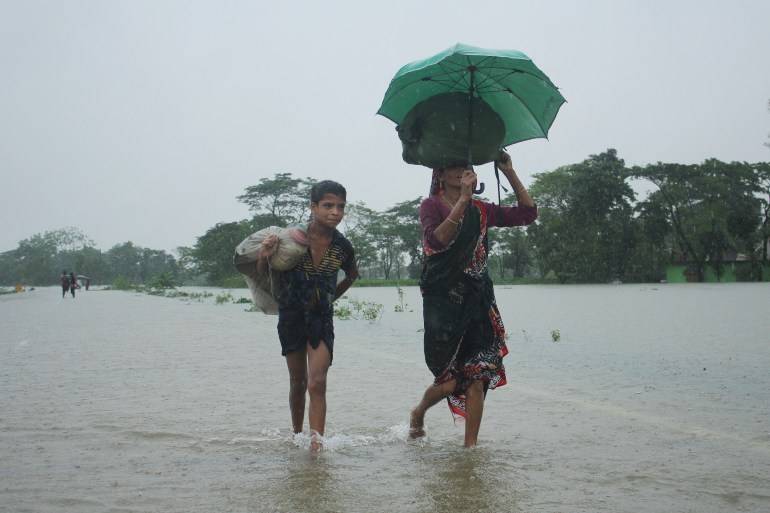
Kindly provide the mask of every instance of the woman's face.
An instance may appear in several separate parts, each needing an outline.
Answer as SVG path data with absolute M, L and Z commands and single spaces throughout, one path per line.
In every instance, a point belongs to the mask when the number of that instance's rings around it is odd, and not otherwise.
M 439 173 L 439 179 L 448 187 L 460 187 L 462 177 L 465 170 L 465 166 L 455 166 L 446 168 Z

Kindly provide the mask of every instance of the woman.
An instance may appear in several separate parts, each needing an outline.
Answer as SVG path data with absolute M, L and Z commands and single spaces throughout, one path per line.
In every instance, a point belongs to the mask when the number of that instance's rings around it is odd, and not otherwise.
M 412 437 L 424 436 L 424 415 L 429 408 L 446 398 L 453 415 L 465 417 L 465 447 L 476 446 L 486 391 L 506 384 L 505 372 L 502 360 L 507 353 L 504 328 L 495 300 L 493 288 L 487 269 L 487 227 L 505 227 L 527 225 L 537 219 L 537 207 L 513 169 L 509 155 L 502 151 L 498 165 L 516 194 L 518 206 L 503 207 L 471 198 L 477 179 L 476 174 L 463 166 L 435 170 L 430 196 L 420 206 L 425 261 L 420 282 L 423 299 L 425 361 L 435 377 L 433 384 L 427 388 L 420 402 L 411 412 L 410 433 Z

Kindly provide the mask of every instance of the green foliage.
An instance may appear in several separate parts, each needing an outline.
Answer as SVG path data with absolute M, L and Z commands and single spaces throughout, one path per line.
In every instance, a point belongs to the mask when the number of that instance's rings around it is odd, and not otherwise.
M 489 272 L 495 283 L 558 282 L 562 283 L 655 282 L 664 278 L 672 262 L 695 263 L 698 276 L 723 275 L 725 262 L 732 262 L 741 254 L 741 266 L 736 268 L 737 280 L 762 280 L 769 271 L 766 239 L 770 238 L 770 163 L 721 162 L 713 159 L 698 165 L 658 164 L 628 169 L 613 149 L 580 162 L 538 175 L 528 189 L 539 206 L 539 220 L 527 228 L 493 229 L 489 232 Z M 309 190 L 316 180 L 294 178 L 286 172 L 248 188 L 239 199 L 253 211 L 253 219 L 217 224 L 196 240 L 194 247 L 177 247 L 178 260 L 167 252 L 139 247 L 130 241 L 116 245 L 105 252 L 93 247 L 93 241 L 77 229 L 69 227 L 37 234 L 19 242 L 18 248 L 0 254 L 0 285 L 58 285 L 61 269 L 90 277 L 92 285 L 115 283 L 138 290 L 144 283 L 152 290 L 173 284 L 215 285 L 229 289 L 245 287 L 245 281 L 232 265 L 233 249 L 250 234 L 267 226 L 308 221 Z M 415 286 L 421 270 L 421 234 L 418 197 L 377 213 L 360 201 L 350 201 L 340 229 L 354 246 L 361 276 L 353 286 Z M 656 187 L 648 196 L 638 203 L 627 181 L 641 180 Z M 511 194 L 501 202 L 505 205 L 516 204 Z M 164 284 L 155 280 L 163 274 Z
M 123 276 L 121 275 L 116 277 L 112 284 L 111 288 L 118 290 L 133 290 L 135 287 Z
M 334 315 L 340 319 L 345 320 L 367 320 L 373 323 L 377 322 L 381 318 L 384 308 L 383 304 L 373 301 L 360 300 L 354 297 L 348 298 L 344 297 L 337 300 L 334 304 Z
M 561 334 L 559 330 L 557 329 L 555 329 L 551 331 L 551 337 L 553 342 L 557 342 L 561 340 Z
M 710 266 L 719 280 L 724 272 L 724 262 L 735 259 L 738 253 L 748 255 L 754 266 L 760 268 L 761 241 L 767 237 L 762 228 L 767 223 L 767 196 L 770 192 L 770 182 L 767 164 L 726 163 L 713 159 L 698 165 L 687 165 L 658 163 L 641 168 L 634 168 L 632 176 L 648 180 L 658 188 L 637 209 L 643 213 L 654 213 L 658 218 L 657 225 L 669 227 L 664 236 L 666 251 L 674 261 L 687 261 L 695 264 L 698 276 L 704 276 L 706 265 Z
M 163 272 L 155 277 L 146 284 L 147 288 L 152 289 L 158 290 L 173 289 L 181 284 L 176 280 L 174 278 L 170 272 Z
M 233 302 L 233 296 L 231 291 L 227 291 L 225 292 L 221 292 L 216 296 L 215 301 L 216 305 L 221 305 L 221 304 Z
M 1 262 L 3 270 L 2 275 L 5 284 L 22 283 L 33 285 L 51 285 L 57 282 L 62 266 L 57 258 L 57 241 L 51 236 L 51 232 L 42 235 L 38 234 L 21 241 L 17 249 L 3 254 Z
M 175 258 L 164 251 L 142 248 L 129 241 L 114 246 L 107 251 L 105 258 L 108 265 L 107 269 L 87 271 L 92 280 L 98 279 L 100 274 L 104 275 L 113 280 L 118 276 L 122 276 L 133 283 L 139 284 L 146 283 L 160 274 L 167 272 L 175 276 L 179 268 Z
M 370 279 L 389 279 L 418 278 L 421 268 L 421 229 L 419 221 L 419 208 L 422 198 L 416 199 L 400 203 L 381 213 L 366 207 L 362 202 L 352 202 L 348 206 L 344 221 L 344 233 L 354 246 L 361 276 Z
M 352 202 L 347 205 L 345 216 L 343 220 L 344 226 L 344 233 L 355 249 L 358 267 L 362 277 L 354 284 L 359 285 L 363 278 L 380 277 L 379 262 L 379 253 L 370 229 L 377 224 L 377 213 L 360 202 Z
M 394 308 L 394 312 L 401 313 L 407 311 L 409 305 L 405 303 L 404 298 L 404 293 L 403 289 L 399 286 L 397 286 L 397 291 L 399 302 Z M 408 311 L 412 311 L 410 308 Z
M 490 270 L 495 267 L 501 279 L 507 279 L 506 272 L 508 269 L 513 273 L 509 276 L 512 281 L 534 276 L 534 250 L 531 239 L 523 228 L 511 228 L 503 230 L 491 230 L 488 235 L 490 250 Z
M 635 198 L 633 191 L 626 182 L 627 171 L 614 150 L 610 149 L 606 153 L 591 156 L 582 163 L 563 167 L 553 172 L 536 175 L 536 180 L 530 188 L 532 196 L 537 198 L 539 213 L 538 222 L 528 228 L 534 244 L 541 275 L 546 275 L 553 270 L 561 283 L 606 283 L 623 277 L 626 263 L 634 244 L 631 227 L 632 209 L 631 203 Z
M 343 298 L 334 302 L 334 316 L 342 320 L 350 320 L 354 318 L 352 309 L 350 305 L 345 303 Z
M 105 253 L 93 247 L 93 241 L 75 228 L 67 228 L 34 235 L 20 242 L 17 249 L 0 254 L 0 277 L 6 284 L 21 283 L 32 285 L 58 285 L 61 270 L 89 277 L 92 285 L 110 283 L 120 276 L 134 283 L 143 283 L 153 276 L 166 272 L 176 275 L 178 266 L 174 257 L 162 251 L 146 249 L 136 246 L 129 242 L 115 246 Z
M 396 278 L 401 278 L 404 274 L 410 278 L 419 278 L 421 271 L 422 239 L 422 230 L 419 218 L 419 208 L 422 201 L 422 196 L 411 200 L 399 203 L 384 212 L 383 226 L 388 229 L 380 228 L 383 237 L 376 237 L 376 239 L 389 238 L 395 242 L 395 246 L 384 253 L 388 255 L 393 254 L 397 257 L 392 259 L 396 266 Z M 408 256 L 412 265 L 404 269 L 400 256 L 404 254 Z M 390 277 L 388 272 L 384 278 Z
M 193 261 L 197 272 L 204 275 L 209 283 L 219 283 L 236 275 L 237 273 L 233 265 L 233 257 L 235 249 L 240 243 L 254 231 L 248 222 L 242 221 L 241 222 L 219 223 L 208 230 L 205 234 L 198 238 L 195 245 L 190 253 L 190 257 Z
M 285 226 L 301 222 L 309 218 L 310 190 L 317 181 L 311 178 L 301 179 L 292 177 L 291 173 L 276 173 L 273 179 L 264 178 L 260 180 L 259 184 L 247 187 L 244 194 L 235 199 L 245 204 L 259 216 L 259 221 L 266 223 L 258 228 L 264 228 L 268 226 Z
M 244 276 L 239 273 L 237 273 L 222 279 L 216 285 L 223 288 L 235 289 L 236 288 L 246 288 L 247 286 Z
M 187 300 L 193 300 L 197 302 L 203 302 L 204 299 L 211 297 L 213 297 L 213 293 L 207 291 L 201 292 L 194 292 L 172 291 L 165 291 L 165 297 L 179 298 Z

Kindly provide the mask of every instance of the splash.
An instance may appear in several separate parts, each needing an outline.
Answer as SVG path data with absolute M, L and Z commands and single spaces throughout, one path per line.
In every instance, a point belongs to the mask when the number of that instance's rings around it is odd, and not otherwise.
M 389 427 L 383 432 L 375 434 L 337 433 L 328 434 L 320 437 L 324 450 L 331 452 L 339 451 L 351 448 L 369 446 L 387 445 L 397 442 L 404 442 L 409 441 L 409 426 L 405 423 L 401 423 L 397 425 Z M 294 445 L 302 449 L 309 449 L 312 441 L 310 433 L 301 433 L 292 435 L 291 441 Z

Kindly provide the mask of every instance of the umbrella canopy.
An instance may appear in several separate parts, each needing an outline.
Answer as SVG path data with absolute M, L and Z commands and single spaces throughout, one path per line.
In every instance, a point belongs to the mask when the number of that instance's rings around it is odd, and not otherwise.
M 435 167 L 469 163 L 480 164 L 496 160 L 501 147 L 534 138 L 545 138 L 561 106 L 566 101 L 553 83 L 527 56 L 517 50 L 489 50 L 462 44 L 456 45 L 432 57 L 410 63 L 399 70 L 391 81 L 377 113 L 396 123 L 404 150 L 404 161 Z M 458 102 L 458 95 L 466 99 L 465 106 Z M 458 154 L 464 157 L 458 163 Z

